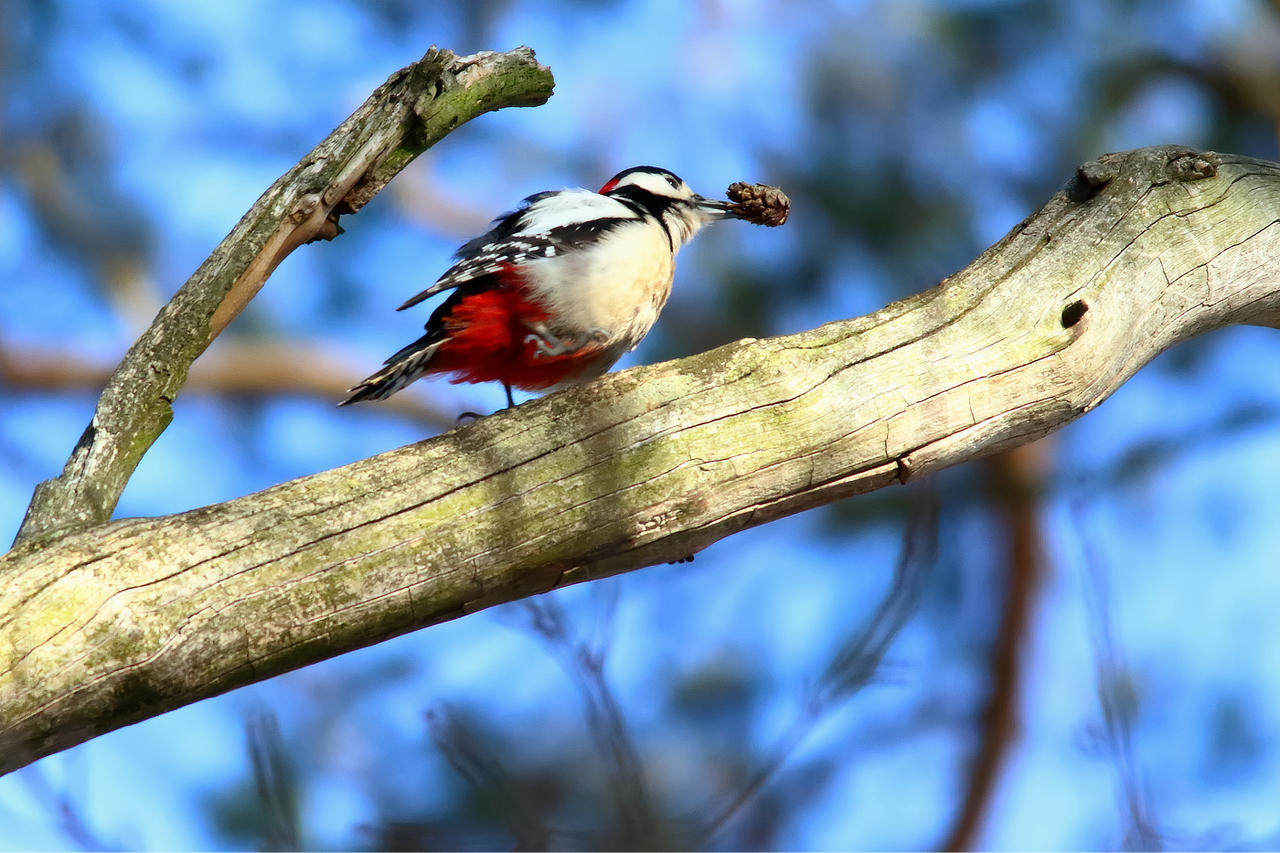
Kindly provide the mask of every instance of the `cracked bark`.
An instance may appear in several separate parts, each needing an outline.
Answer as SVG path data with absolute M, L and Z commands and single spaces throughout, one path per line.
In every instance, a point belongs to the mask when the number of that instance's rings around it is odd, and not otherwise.
M 549 589 L 683 557 L 737 530 L 1039 438 L 1099 404 L 1143 364 L 1182 340 L 1232 323 L 1280 326 L 1280 164 L 1167 146 L 1108 156 L 1086 166 L 1038 212 L 940 286 L 870 314 L 788 337 L 743 341 L 683 360 L 629 370 L 497 414 L 439 437 L 228 502 L 168 517 L 112 521 L 62 536 L 24 542 L 0 560 L 7 582 L 0 603 L 0 772 L 166 710 L 417 628 Z

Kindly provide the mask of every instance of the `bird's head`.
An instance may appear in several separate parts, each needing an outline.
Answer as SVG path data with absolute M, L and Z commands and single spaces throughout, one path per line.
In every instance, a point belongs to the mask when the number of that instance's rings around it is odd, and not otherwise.
M 730 202 L 707 198 L 696 193 L 680 178 L 668 170 L 653 166 L 637 166 L 619 172 L 601 188 L 600 193 L 624 200 L 660 222 L 666 227 L 674 248 L 688 241 L 702 227 L 712 221 L 737 215 L 731 208 Z

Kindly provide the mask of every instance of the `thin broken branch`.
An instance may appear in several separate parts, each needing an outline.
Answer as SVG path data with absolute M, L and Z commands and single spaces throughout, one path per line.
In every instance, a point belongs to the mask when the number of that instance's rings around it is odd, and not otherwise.
M 463 57 L 433 47 L 421 60 L 395 73 L 327 138 L 269 188 L 160 313 L 122 360 L 100 397 L 94 414 L 59 477 L 38 485 L 17 540 L 44 538 L 107 521 L 138 462 L 172 419 L 172 404 L 184 385 L 191 364 L 261 288 L 268 276 L 287 255 L 303 243 L 337 236 L 339 215 L 356 212 L 409 162 L 461 124 L 485 112 L 505 107 L 543 104 L 554 86 L 549 70 L 538 64 L 529 48 Z

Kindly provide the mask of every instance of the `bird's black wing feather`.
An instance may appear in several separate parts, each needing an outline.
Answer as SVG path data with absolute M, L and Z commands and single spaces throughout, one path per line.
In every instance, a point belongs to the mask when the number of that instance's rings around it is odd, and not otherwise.
M 497 266 L 488 262 L 496 254 L 491 249 L 501 246 L 525 224 L 528 208 L 540 200 L 552 194 L 550 190 L 527 196 L 517 208 L 502 215 L 492 221 L 489 230 L 459 247 L 452 256 L 458 261 L 444 273 L 435 283 L 400 305 L 396 310 L 405 310 L 437 294 L 456 287 L 466 281 L 496 271 Z
M 620 225 L 631 220 L 626 217 L 597 219 L 555 227 L 542 234 L 516 234 L 523 225 L 524 206 L 498 220 L 490 231 L 462 246 L 456 255 L 461 258 L 432 285 L 405 302 L 396 310 L 404 310 L 437 294 L 474 280 L 492 276 L 505 268 L 560 255 L 586 247 Z M 525 201 L 530 202 L 548 194 L 540 193 Z

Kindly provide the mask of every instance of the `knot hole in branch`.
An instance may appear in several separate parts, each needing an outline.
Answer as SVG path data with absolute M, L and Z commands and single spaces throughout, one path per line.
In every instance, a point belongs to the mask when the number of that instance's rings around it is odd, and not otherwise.
M 1062 327 L 1065 329 L 1075 326 L 1084 316 L 1089 309 L 1088 304 L 1083 300 L 1077 300 L 1068 304 L 1062 311 L 1060 319 Z

